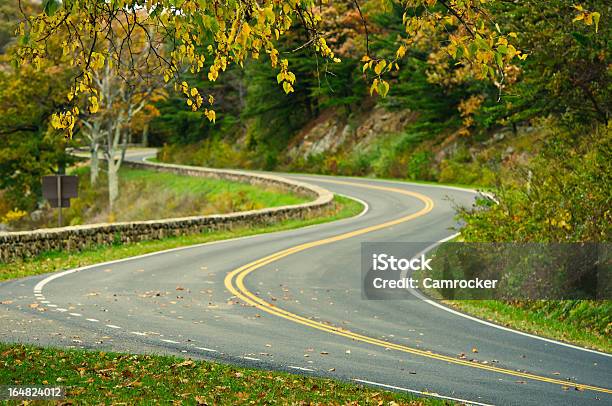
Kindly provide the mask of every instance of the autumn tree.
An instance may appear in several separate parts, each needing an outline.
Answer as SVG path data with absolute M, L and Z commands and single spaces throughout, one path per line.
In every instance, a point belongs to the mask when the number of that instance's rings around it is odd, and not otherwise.
M 155 113 L 145 111 L 155 99 L 161 96 L 161 78 L 151 74 L 141 64 L 139 69 L 133 71 L 129 70 L 113 69 L 111 60 L 105 60 L 93 73 L 91 79 L 95 95 L 88 98 L 89 108 L 88 113 L 82 115 L 83 132 L 90 143 L 92 183 L 96 181 L 98 168 L 98 154 L 101 150 L 106 162 L 109 196 L 109 205 L 112 210 L 119 193 L 118 172 L 124 159 L 127 145 L 130 138 L 130 133 L 135 119 L 146 120 L 146 115 Z M 137 56 L 146 54 L 144 47 Z
M 60 167 L 66 166 L 74 160 L 65 153 L 66 140 L 50 127 L 50 119 L 53 113 L 58 111 L 66 101 L 65 96 L 70 75 L 70 71 L 57 66 L 53 63 L 46 62 L 37 67 L 25 64 L 18 69 L 11 67 L 7 60 L 7 55 L 0 55 L 0 140 L 0 187 L 3 191 L 3 198 L 10 209 L 17 209 L 29 211 L 36 209 L 41 197 L 41 177 L 53 172 L 57 173 Z
M 247 60 L 265 58 L 277 72 L 277 82 L 287 94 L 294 91 L 295 77 L 287 60 L 277 47 L 279 39 L 298 26 L 308 34 L 302 46 L 312 48 L 321 59 L 321 65 L 341 62 L 328 43 L 322 4 L 313 0 L 241 0 L 233 2 L 210 2 L 187 0 L 179 4 L 173 0 L 113 0 L 105 2 L 94 0 L 45 0 L 43 13 L 25 18 L 19 29 L 21 46 L 18 60 L 37 62 L 49 57 L 45 44 L 51 37 L 62 37 L 65 54 L 74 54 L 73 63 L 78 72 L 72 91 L 73 95 L 80 93 L 96 94 L 91 82 L 95 61 L 111 59 L 113 66 L 136 69 L 132 59 L 123 57 L 123 50 L 130 50 L 132 32 L 138 28 L 149 34 L 150 44 L 147 64 L 161 72 L 167 81 L 175 81 L 175 88 L 184 95 L 185 101 L 193 110 L 202 112 L 212 122 L 216 118 L 207 89 L 198 89 L 178 79 L 183 67 L 198 73 L 208 59 L 207 79 L 212 83 L 231 65 L 242 66 Z M 436 29 L 448 33 L 446 39 L 438 44 L 454 59 L 472 64 L 481 79 L 503 76 L 503 65 L 524 54 L 511 44 L 511 38 L 499 30 L 488 10 L 493 1 L 417 0 L 389 1 L 371 0 L 361 3 L 357 0 L 351 2 L 340 2 L 345 7 L 352 6 L 362 24 L 364 32 L 363 70 L 371 78 L 371 92 L 386 95 L 390 86 L 386 76 L 399 68 L 398 62 L 410 47 Z M 391 55 L 374 55 L 368 45 L 368 24 L 362 8 L 373 7 L 384 9 L 395 5 L 404 9 L 403 32 L 392 45 Z M 75 106 L 68 106 L 56 116 L 55 125 L 71 135 L 78 116 Z M 104 50 L 97 50 L 97 41 L 107 41 L 112 45 Z M 158 52 L 160 45 L 169 46 L 165 54 Z M 131 34 L 126 37 L 116 34 L 117 29 Z

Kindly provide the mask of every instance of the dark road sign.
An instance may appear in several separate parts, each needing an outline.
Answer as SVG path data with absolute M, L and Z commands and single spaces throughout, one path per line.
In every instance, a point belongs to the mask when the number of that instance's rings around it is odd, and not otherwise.
M 42 187 L 43 197 L 49 201 L 52 207 L 56 208 L 59 207 L 70 207 L 70 198 L 76 198 L 78 195 L 78 176 L 73 176 L 61 175 L 59 176 L 44 176 L 42 182 Z

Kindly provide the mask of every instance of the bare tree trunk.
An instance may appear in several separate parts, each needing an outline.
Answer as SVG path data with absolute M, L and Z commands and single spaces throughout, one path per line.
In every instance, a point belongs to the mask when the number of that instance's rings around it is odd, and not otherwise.
M 97 142 L 92 145 L 91 146 L 90 150 L 91 154 L 90 163 L 90 181 L 91 185 L 96 185 L 99 173 L 99 158 L 98 154 L 99 150 L 99 145 Z
M 144 147 L 148 147 L 148 139 L 149 127 L 149 123 L 145 123 L 143 127 L 142 136 L 142 144 Z
M 119 166 L 118 162 L 113 158 L 108 160 L 108 187 L 109 195 L 108 193 L 109 200 L 109 204 L 110 212 L 112 213 L 114 212 L 115 204 L 119 194 L 118 174 Z
M 125 143 L 126 136 L 122 134 L 123 118 L 121 114 L 113 124 L 113 127 L 112 131 L 108 131 L 105 148 L 105 155 L 107 160 L 108 188 L 109 206 L 111 213 L 114 211 L 116 201 L 119 195 L 118 172 L 124 159 L 126 146 Z M 121 145 L 119 141 L 123 141 Z M 121 153 L 117 156 L 120 151 Z

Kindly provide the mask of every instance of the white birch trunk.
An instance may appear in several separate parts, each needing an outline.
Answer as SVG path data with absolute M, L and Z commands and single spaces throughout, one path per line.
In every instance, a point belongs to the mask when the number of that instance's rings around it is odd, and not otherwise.
M 99 145 L 97 142 L 92 145 L 90 150 L 91 154 L 90 163 L 90 181 L 91 185 L 95 185 L 97 183 L 99 172 L 99 158 L 98 153 L 99 149 Z

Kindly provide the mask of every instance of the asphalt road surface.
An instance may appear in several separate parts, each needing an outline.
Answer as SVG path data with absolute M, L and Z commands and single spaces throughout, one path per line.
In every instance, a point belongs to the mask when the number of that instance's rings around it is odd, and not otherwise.
M 369 209 L 359 217 L 300 229 L 177 249 L 50 275 L 42 275 L 0 284 L 0 301 L 13 301 L 0 307 L 0 341 L 101 350 L 169 354 L 341 379 L 385 388 L 454 399 L 465 403 L 486 404 L 549 405 L 612 404 L 612 356 L 510 331 L 454 312 L 427 300 L 363 300 L 361 296 L 360 242 L 416 242 L 414 253 L 453 234 L 455 204 L 471 205 L 475 194 L 460 189 L 351 178 L 287 175 L 366 202 Z M 46 311 L 30 307 L 35 302 Z

